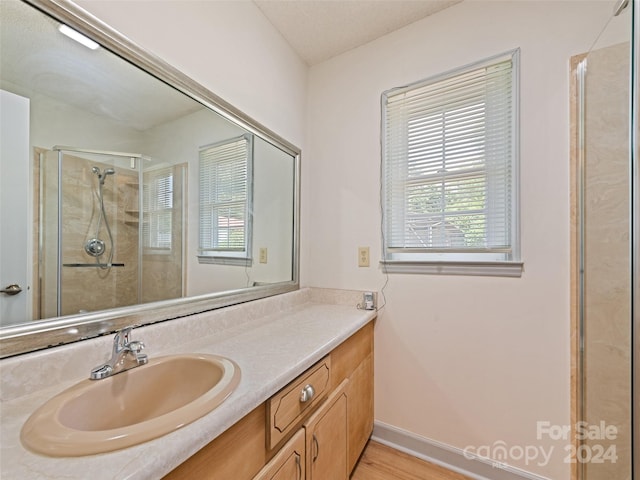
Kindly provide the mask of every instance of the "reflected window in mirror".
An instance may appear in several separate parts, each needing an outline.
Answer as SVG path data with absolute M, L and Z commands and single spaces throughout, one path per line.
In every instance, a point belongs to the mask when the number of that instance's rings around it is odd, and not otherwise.
M 144 213 L 143 232 L 145 254 L 170 254 L 174 244 L 172 232 L 172 227 L 175 222 L 174 217 L 176 213 L 177 203 L 173 196 L 179 191 L 174 186 L 177 180 L 173 167 L 168 167 L 146 172 L 145 179 L 143 183 L 143 209 Z
M 200 263 L 218 263 L 232 265 L 251 266 L 252 224 L 251 220 L 252 202 L 252 187 L 253 144 L 251 135 L 243 135 L 236 138 L 200 148 L 199 157 L 200 178 L 199 227 L 200 235 L 199 258 Z

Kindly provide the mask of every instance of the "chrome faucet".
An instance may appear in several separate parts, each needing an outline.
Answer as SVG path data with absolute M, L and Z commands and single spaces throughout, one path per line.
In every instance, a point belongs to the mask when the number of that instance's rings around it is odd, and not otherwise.
M 130 341 L 132 327 L 126 327 L 115 334 L 111 359 L 105 364 L 97 367 L 91 370 L 90 380 L 99 380 L 148 363 L 148 356 L 140 352 L 144 349 L 144 344 L 139 341 Z

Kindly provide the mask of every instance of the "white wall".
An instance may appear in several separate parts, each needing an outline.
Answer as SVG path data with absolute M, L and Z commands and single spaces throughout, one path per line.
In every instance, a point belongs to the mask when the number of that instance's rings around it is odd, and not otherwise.
M 138 139 L 139 133 L 130 127 L 121 125 L 109 119 L 75 107 L 52 98 L 36 94 L 31 96 L 31 147 L 38 147 L 51 150 L 55 145 L 110 151 L 129 151 L 128 147 Z
M 570 477 L 563 444 L 536 438 L 536 421 L 548 421 L 559 426 L 570 424 L 569 255 L 569 57 L 587 50 L 612 11 L 611 1 L 467 1 L 310 69 L 306 160 L 303 170 L 303 284 L 308 286 L 380 290 L 385 280 L 376 263 L 381 257 L 379 194 L 379 161 L 380 96 L 383 91 L 434 75 L 520 46 L 521 52 L 521 198 L 523 277 L 518 279 L 504 278 L 410 275 L 391 275 L 385 292 L 387 303 L 376 326 L 376 419 L 425 437 L 459 448 L 505 442 L 508 447 L 530 445 L 556 448 L 549 465 L 506 459 L 513 466 L 558 480 Z M 357 246 L 371 246 L 372 268 L 357 267 Z
M 294 181 L 293 183 L 294 164 L 292 157 L 259 138 L 254 138 L 254 145 L 253 226 L 253 267 L 249 272 L 252 282 L 270 283 L 292 280 L 293 218 Z M 267 248 L 267 263 L 259 263 L 260 248 Z
M 251 1 L 190 1 L 78 0 L 78 4 L 144 48 L 155 54 L 245 113 L 297 146 L 303 147 L 306 104 L 306 83 L 307 67 Z

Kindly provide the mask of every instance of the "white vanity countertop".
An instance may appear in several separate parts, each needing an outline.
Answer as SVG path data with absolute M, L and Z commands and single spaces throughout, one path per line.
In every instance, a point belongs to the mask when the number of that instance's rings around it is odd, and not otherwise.
M 210 336 L 202 336 L 177 346 L 156 351 L 145 337 L 145 328 L 162 329 L 161 324 L 134 330 L 135 339 L 145 341 L 149 357 L 178 353 L 211 353 L 225 356 L 237 362 L 241 369 L 241 380 L 239 386 L 224 403 L 207 415 L 176 431 L 154 440 L 133 447 L 110 453 L 72 458 L 51 458 L 32 453 L 22 447 L 19 438 L 21 427 L 32 412 L 50 398 L 83 378 L 72 378 L 66 383 L 40 389 L 26 395 L 0 403 L 0 477 L 4 480 L 58 479 L 158 479 L 172 470 L 255 408 L 375 317 L 377 312 L 357 309 L 354 303 L 341 305 L 307 302 L 261 318 L 225 328 Z M 95 365 L 86 364 L 87 372 Z M 83 362 L 83 358 L 76 358 L 75 362 Z M 102 416 L 106 412 L 95 412 Z

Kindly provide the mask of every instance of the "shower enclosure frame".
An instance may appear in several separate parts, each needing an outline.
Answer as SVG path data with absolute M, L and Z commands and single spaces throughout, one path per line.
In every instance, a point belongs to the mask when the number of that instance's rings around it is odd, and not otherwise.
M 640 273 L 640 170 L 639 132 L 640 122 L 640 106 L 639 102 L 640 84 L 639 72 L 640 60 L 640 0 L 629 0 L 627 8 L 631 8 L 630 62 L 629 79 L 629 156 L 629 249 L 630 267 L 629 271 L 630 303 L 630 396 L 631 463 L 630 468 L 631 479 L 640 480 L 640 308 L 640 284 L 638 280 Z M 572 342 L 572 359 L 576 362 L 572 366 L 572 428 L 575 434 L 577 422 L 586 420 L 585 400 L 584 357 L 585 352 L 584 329 L 584 285 L 583 278 L 585 267 L 583 255 L 584 249 L 584 212 L 581 206 L 584 198 L 584 160 L 583 151 L 585 134 L 580 119 L 580 108 L 584 108 L 584 94 L 585 66 L 583 58 L 571 66 L 576 80 L 573 96 L 575 103 L 572 108 L 576 122 L 576 130 L 573 135 L 572 155 L 574 159 L 572 184 L 576 185 L 571 197 L 576 206 L 575 218 L 572 222 L 572 243 L 575 249 L 572 258 L 572 310 L 572 330 L 576 335 Z M 582 480 L 587 477 L 584 463 L 577 462 L 572 465 L 571 479 Z M 624 9 L 624 0 L 615 5 L 618 12 Z M 574 446 L 579 447 L 581 442 L 573 435 Z
M 139 192 L 142 192 L 143 185 L 142 166 L 142 160 L 149 158 L 141 154 L 99 150 L 82 148 L 70 146 L 64 146 L 56 145 L 51 150 L 57 153 L 57 251 L 56 274 L 56 304 L 57 316 L 62 316 L 62 303 L 63 241 L 63 229 L 62 231 L 63 217 L 62 205 L 63 201 L 63 158 L 65 153 L 89 154 L 94 155 L 115 156 L 125 158 L 135 159 L 137 163 L 136 168 L 138 175 L 138 184 Z M 138 276 L 137 280 L 138 296 L 138 304 L 140 301 L 142 282 L 142 265 L 143 237 L 140 230 L 138 236 L 138 255 L 137 259 L 138 267 Z M 139 212 L 143 212 L 143 196 L 138 194 L 138 206 Z M 41 233 L 39 239 L 40 243 L 38 251 L 42 252 L 43 247 L 42 243 L 43 241 Z M 90 267 L 93 268 L 98 268 L 98 263 Z M 114 244 L 111 248 L 115 248 Z
M 631 293 L 632 367 L 632 403 L 631 407 L 632 427 L 632 478 L 640 480 L 640 306 L 640 254 L 640 143 L 640 0 L 632 0 L 631 69 L 631 83 L 630 87 L 631 101 L 630 161 L 632 189 L 631 196 L 631 268 Z

